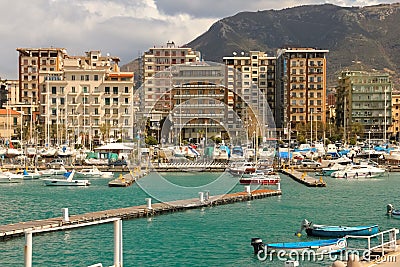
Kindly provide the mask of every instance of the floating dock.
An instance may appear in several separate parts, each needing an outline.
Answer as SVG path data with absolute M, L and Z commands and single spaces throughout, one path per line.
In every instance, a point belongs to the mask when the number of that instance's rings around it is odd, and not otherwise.
M 101 211 L 69 216 L 68 209 L 63 209 L 63 217 L 59 217 L 18 223 L 5 225 L 0 225 L 0 240 L 2 241 L 24 235 L 26 231 L 33 231 L 46 229 L 50 232 L 53 227 L 55 231 L 63 226 L 89 222 L 94 222 L 112 218 L 131 219 L 146 217 L 198 208 L 228 204 L 236 202 L 240 202 L 280 195 L 282 194 L 280 189 L 261 189 L 250 191 L 248 186 L 246 192 L 241 192 L 222 195 L 210 196 L 199 191 L 199 198 L 180 200 L 163 203 L 156 203 L 152 205 L 150 197 L 147 200 L 147 205 L 137 206 Z
M 326 187 L 326 183 L 323 181 L 322 177 L 320 178 L 315 178 L 308 175 L 307 174 L 306 172 L 300 172 L 296 170 L 292 169 L 281 169 L 280 172 L 284 174 L 289 176 L 296 181 L 306 185 L 306 186 L 311 187 Z

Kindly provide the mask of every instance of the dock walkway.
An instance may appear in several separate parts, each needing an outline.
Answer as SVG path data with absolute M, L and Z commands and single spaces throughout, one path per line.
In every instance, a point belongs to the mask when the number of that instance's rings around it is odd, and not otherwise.
M 132 219 L 151 216 L 159 215 L 164 213 L 168 213 L 204 207 L 221 205 L 264 198 L 272 196 L 282 195 L 281 190 L 263 189 L 259 189 L 249 192 L 240 192 L 223 195 L 219 195 L 202 198 L 197 198 L 161 203 L 150 204 L 109 210 L 86 213 L 85 214 L 69 216 L 67 221 L 64 217 L 59 217 L 18 223 L 5 225 L 0 225 L 0 241 L 7 240 L 16 237 L 24 235 L 26 231 L 30 231 L 42 229 L 46 229 L 57 228 L 62 226 L 81 223 L 98 221 L 111 218 Z
M 311 187 L 326 187 L 326 183 L 321 179 L 323 178 L 315 178 L 308 175 L 307 174 L 306 172 L 300 172 L 296 170 L 292 169 L 281 169 L 280 172 L 286 175 L 287 175 L 296 181 L 306 185 L 306 186 Z

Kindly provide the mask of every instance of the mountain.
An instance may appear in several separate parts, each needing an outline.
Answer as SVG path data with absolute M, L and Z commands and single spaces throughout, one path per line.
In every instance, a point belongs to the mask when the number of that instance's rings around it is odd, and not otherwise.
M 339 72 L 344 69 L 350 69 L 383 70 L 392 74 L 394 83 L 400 84 L 400 3 L 360 7 L 342 7 L 330 4 L 316 5 L 307 5 L 279 10 L 267 10 L 255 12 L 242 12 L 230 17 L 224 18 L 213 24 L 209 30 L 192 41 L 185 45 L 201 52 L 204 59 L 209 61 L 222 62 L 223 56 L 231 56 L 233 52 L 263 51 L 272 56 L 276 55 L 277 49 L 287 47 L 311 47 L 330 50 L 327 56 L 328 64 L 328 84 L 334 87 Z M 122 67 L 123 70 L 134 64 L 132 62 Z
M 233 52 L 245 52 L 253 50 L 266 52 L 271 56 L 276 55 L 276 50 L 285 47 L 311 47 L 330 50 L 327 56 L 328 62 L 328 80 L 333 83 L 339 71 L 345 68 L 353 68 L 360 67 L 370 69 L 384 70 L 391 73 L 398 80 L 400 61 L 400 3 L 361 7 L 341 7 L 330 4 L 318 5 L 308 5 L 278 10 L 267 10 L 255 12 L 242 12 L 230 17 L 222 19 L 213 24 L 208 31 L 187 44 L 186 46 L 202 52 L 204 59 L 217 62 L 222 62 L 222 57 L 231 56 Z

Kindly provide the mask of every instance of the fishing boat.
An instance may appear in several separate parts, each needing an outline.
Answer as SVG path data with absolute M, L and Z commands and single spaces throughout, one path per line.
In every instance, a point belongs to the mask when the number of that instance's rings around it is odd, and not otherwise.
M 299 230 L 296 234 L 299 236 L 304 228 L 308 236 L 329 237 L 337 237 L 335 238 L 344 237 L 347 235 L 360 236 L 368 236 L 376 234 L 379 230 L 377 225 L 352 226 L 336 226 L 320 225 L 314 224 L 305 219 L 304 219 L 301 224 L 300 232 Z
M 87 180 L 74 180 L 75 170 L 70 171 L 72 172 L 67 172 L 63 175 L 66 179 L 53 178 L 49 178 L 43 179 L 44 182 L 46 186 L 86 186 L 90 185 L 90 182 Z
M 396 219 L 400 219 L 400 211 L 399 209 L 395 209 L 393 205 L 392 204 L 388 204 L 387 207 L 387 214 L 393 218 Z
M 368 164 L 364 164 L 360 165 L 348 165 L 345 169 L 333 172 L 330 177 L 337 178 L 345 178 L 350 179 L 348 178 L 358 179 L 371 178 L 375 178 L 383 176 L 386 172 L 386 170 L 382 168 L 372 166 Z
M 254 254 L 260 255 L 260 254 L 264 253 L 264 255 L 277 254 L 281 256 L 285 254 L 289 255 L 293 255 L 293 253 L 312 253 L 316 255 L 323 255 L 339 253 L 346 249 L 347 243 L 345 238 L 325 239 L 311 241 L 297 242 L 270 243 L 264 244 L 261 238 L 252 238 L 251 243 L 254 249 Z
M 79 171 L 76 171 L 76 174 L 75 174 L 77 178 L 112 178 L 114 177 L 114 173 L 112 172 L 105 172 L 101 171 L 95 166 L 91 167 L 93 168 L 85 168 Z
M 243 176 L 239 179 L 240 184 L 248 185 L 252 184 L 265 185 L 275 185 L 279 183 L 280 181 L 280 175 L 272 171 L 267 172 L 263 172 L 258 170 L 256 172 L 252 173 L 245 177 Z
M 132 175 L 128 175 L 122 176 L 124 175 L 120 174 L 119 177 L 109 182 L 108 185 L 110 187 L 127 187 L 133 184 L 134 180 L 133 176 Z

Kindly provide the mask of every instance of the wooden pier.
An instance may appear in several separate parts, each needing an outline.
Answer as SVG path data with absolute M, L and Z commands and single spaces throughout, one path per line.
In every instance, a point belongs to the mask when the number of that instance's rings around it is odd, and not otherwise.
M 45 229 L 49 231 L 56 230 L 63 226 L 89 222 L 95 222 L 111 218 L 132 219 L 144 217 L 154 216 L 162 214 L 212 206 L 223 205 L 232 203 L 264 198 L 272 196 L 282 195 L 281 190 L 265 189 L 259 189 L 249 192 L 241 192 L 222 195 L 210 196 L 201 194 L 201 197 L 197 198 L 160 203 L 151 204 L 151 200 L 147 198 L 147 205 L 137 206 L 101 211 L 86 213 L 85 214 L 60 217 L 18 223 L 5 225 L 0 225 L 0 240 L 3 241 L 16 237 L 24 235 L 26 231 L 33 231 Z
M 287 175 L 296 181 L 306 185 L 306 186 L 311 187 L 326 187 L 326 183 L 324 182 L 322 178 L 315 178 L 308 175 L 307 174 L 306 172 L 300 172 L 296 170 L 292 169 L 281 169 L 280 172 L 286 175 Z

